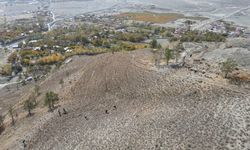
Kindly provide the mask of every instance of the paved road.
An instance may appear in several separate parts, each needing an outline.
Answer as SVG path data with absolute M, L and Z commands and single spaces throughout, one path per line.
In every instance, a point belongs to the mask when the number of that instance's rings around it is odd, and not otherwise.
M 192 30 L 200 30 L 205 26 L 217 21 L 229 18 L 234 15 L 243 11 L 250 9 L 250 4 L 249 6 L 242 8 L 227 15 L 224 15 L 224 16 L 217 19 L 211 19 L 203 21 L 200 23 L 192 27 Z

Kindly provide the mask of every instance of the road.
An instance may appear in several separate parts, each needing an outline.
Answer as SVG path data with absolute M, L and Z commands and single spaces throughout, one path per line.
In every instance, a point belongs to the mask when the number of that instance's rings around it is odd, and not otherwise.
M 200 23 L 190 28 L 193 30 L 202 30 L 203 27 L 217 21 L 229 18 L 234 15 L 243 11 L 250 9 L 250 5 L 249 5 L 246 7 L 242 8 L 227 15 L 225 15 L 222 17 L 215 19 L 211 19 L 203 21 Z
M 48 31 L 50 31 L 55 24 L 58 20 L 57 21 L 54 13 L 51 9 L 50 13 L 52 14 L 52 19 L 53 21 L 47 24 L 48 28 Z

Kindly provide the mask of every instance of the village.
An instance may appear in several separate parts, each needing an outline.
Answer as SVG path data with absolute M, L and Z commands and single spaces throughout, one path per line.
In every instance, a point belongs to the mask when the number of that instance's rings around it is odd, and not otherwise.
M 182 42 L 200 42 L 204 41 L 213 42 L 223 42 L 226 38 L 235 37 L 244 37 L 249 36 L 249 29 L 223 21 L 217 21 L 208 25 L 200 31 L 196 30 L 192 31 L 192 26 L 201 21 L 187 18 L 181 18 L 171 21 L 166 24 L 160 24 L 155 22 L 135 20 L 127 16 L 116 14 L 93 14 L 89 13 L 77 16 L 76 17 L 58 21 L 53 26 L 53 30 L 49 31 L 46 25 L 48 22 L 52 21 L 50 12 L 44 11 L 36 12 L 36 17 L 37 22 L 26 20 L 19 20 L 15 21 L 14 26 L 9 28 L 15 28 L 25 24 L 25 28 L 21 28 L 21 30 L 8 40 L 4 41 L 4 37 L 1 37 L 2 45 L 2 50 L 8 51 L 9 56 L 5 63 L 2 63 L 1 76 L 8 76 L 7 80 L 12 80 L 12 82 L 21 82 L 34 79 L 36 80 L 44 77 L 53 66 L 59 66 L 67 59 L 75 55 L 94 55 L 107 52 L 128 51 L 150 47 L 151 47 L 150 42 L 154 39 L 169 42 L 167 41 L 173 42 L 180 41 L 178 45 L 181 45 Z M 160 42 L 159 46 L 153 48 L 167 48 L 164 43 Z M 7 31 L 2 30 L 2 33 L 6 32 L 9 33 L 13 32 L 8 29 Z

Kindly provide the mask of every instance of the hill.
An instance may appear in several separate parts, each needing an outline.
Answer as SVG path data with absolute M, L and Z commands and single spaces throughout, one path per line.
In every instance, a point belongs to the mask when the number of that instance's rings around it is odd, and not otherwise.
M 121 52 L 113 54 L 103 54 L 96 56 L 88 56 L 74 57 L 72 62 L 64 65 L 61 69 L 57 71 L 41 84 L 41 92 L 52 90 L 58 92 L 61 99 L 59 109 L 65 108 L 68 113 L 60 118 L 56 110 L 54 113 L 48 113 L 43 119 L 39 118 L 33 120 L 35 125 L 27 131 L 23 132 L 27 143 L 28 149 L 214 149 L 243 149 L 249 147 L 249 115 L 250 111 L 249 94 L 247 89 L 230 84 L 225 80 L 218 78 L 211 79 L 185 68 L 175 70 L 168 67 L 161 69 L 154 66 L 154 54 L 149 50 L 140 50 L 132 52 Z M 59 80 L 64 79 L 64 86 L 60 87 Z M 21 145 L 20 143 L 14 146 L 14 149 Z

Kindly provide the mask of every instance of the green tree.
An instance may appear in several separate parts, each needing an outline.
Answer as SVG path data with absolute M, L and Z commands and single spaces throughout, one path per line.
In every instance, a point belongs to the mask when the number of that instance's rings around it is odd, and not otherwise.
M 14 110 L 12 106 L 10 106 L 8 112 L 11 118 L 11 124 L 14 125 L 15 125 L 14 112 Z
M 0 115 L 0 129 L 3 125 L 4 119 L 4 116 Z
M 48 106 L 49 110 L 49 111 L 53 111 L 54 107 L 55 109 L 54 105 L 58 100 L 59 102 L 59 98 L 58 94 L 55 93 L 51 91 L 49 92 L 47 92 L 45 98 L 45 105 Z
M 62 78 L 59 83 L 61 86 L 62 87 L 63 87 L 64 81 Z
M 174 50 L 174 55 L 175 61 L 177 64 L 178 61 L 179 56 L 180 58 L 180 54 L 178 50 Z
M 25 101 L 24 104 L 24 110 L 28 111 L 28 116 L 31 116 L 32 115 L 31 111 L 36 107 L 36 101 L 35 103 L 34 99 L 32 99 L 31 97 Z
M 1 133 L 4 129 L 4 116 L 0 115 L 0 135 Z
M 35 85 L 34 90 L 35 94 L 35 98 L 36 97 L 40 95 L 39 91 L 40 89 L 39 85 Z
M 173 57 L 172 50 L 168 48 L 166 49 L 165 50 L 165 58 L 168 66 L 170 59 Z
M 228 78 L 228 74 L 232 72 L 237 66 L 237 63 L 235 61 L 231 59 L 228 59 L 222 63 L 221 67 L 221 71 L 225 74 L 225 78 Z
M 155 39 L 153 39 L 150 44 L 151 48 L 157 48 L 158 46 L 157 40 Z

